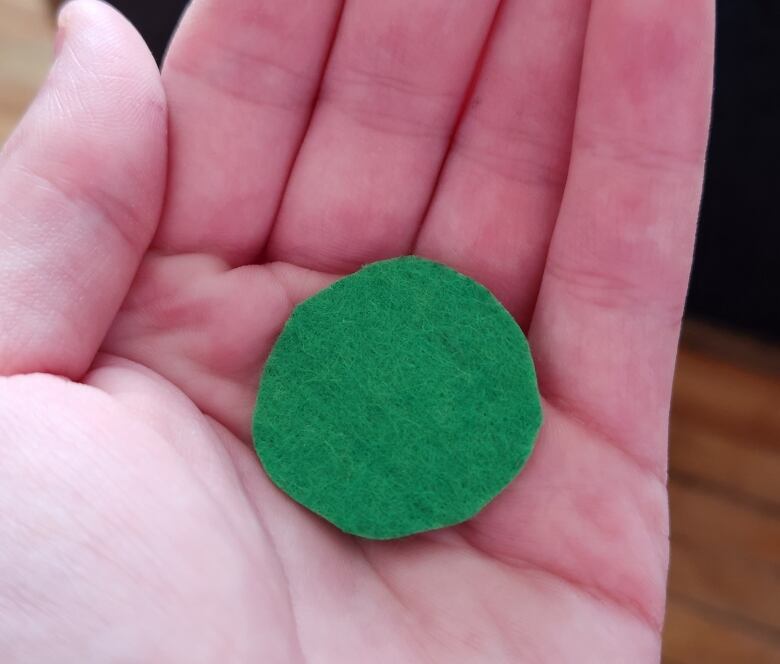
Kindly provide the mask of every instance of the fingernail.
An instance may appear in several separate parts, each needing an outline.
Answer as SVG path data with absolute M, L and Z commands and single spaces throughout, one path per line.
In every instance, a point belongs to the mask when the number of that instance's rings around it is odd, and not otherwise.
M 62 26 L 58 26 L 54 41 L 54 57 L 57 58 L 61 51 L 63 44 L 65 40 L 65 28 Z
M 57 13 L 57 30 L 54 42 L 54 54 L 55 58 L 59 55 L 63 45 L 67 38 L 69 25 L 70 7 L 74 4 L 74 0 L 69 0 L 61 5 Z

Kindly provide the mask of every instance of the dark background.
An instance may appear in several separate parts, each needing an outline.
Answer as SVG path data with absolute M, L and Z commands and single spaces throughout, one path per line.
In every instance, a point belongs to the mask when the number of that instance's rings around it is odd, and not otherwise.
M 775 342 L 780 341 L 780 139 L 780 3 L 776 0 L 722 0 L 717 3 L 716 77 L 711 136 L 694 267 L 688 301 L 688 314 L 749 332 Z
M 770 342 L 780 342 L 780 207 L 780 36 L 780 0 L 719 0 L 717 7 L 716 77 L 711 138 L 693 271 L 687 307 L 688 316 L 754 335 Z M 132 20 L 147 39 L 159 62 L 186 2 L 182 0 L 114 0 L 114 4 Z

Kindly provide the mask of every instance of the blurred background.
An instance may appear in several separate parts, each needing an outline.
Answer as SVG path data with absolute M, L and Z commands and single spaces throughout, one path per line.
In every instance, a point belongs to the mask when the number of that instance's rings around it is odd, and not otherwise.
M 692 279 L 677 371 L 672 411 L 669 474 L 672 554 L 664 645 L 664 664 L 780 664 L 780 2 L 776 0 L 722 0 L 717 2 L 718 22 L 716 81 L 711 142 Z M 5 140 L 45 76 L 52 52 L 54 0 L 0 0 L 0 144 Z M 185 0 L 117 0 L 113 1 L 141 30 L 159 61 Z

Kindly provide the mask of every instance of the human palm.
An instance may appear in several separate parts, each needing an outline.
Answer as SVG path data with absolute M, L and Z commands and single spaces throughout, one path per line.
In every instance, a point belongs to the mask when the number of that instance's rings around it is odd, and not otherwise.
M 0 167 L 0 366 L 0 541 L 0 649 L 4 661 L 510 662 L 649 662 L 658 660 L 667 563 L 666 428 L 670 387 L 700 190 L 709 106 L 713 10 L 711 2 L 596 0 L 497 2 L 373 0 L 358 2 L 287 0 L 195 0 L 175 38 L 161 76 L 132 27 L 105 5 L 82 0 L 64 10 L 57 63 L 38 99 L 4 150 Z M 261 365 L 295 304 L 363 263 L 411 252 L 445 262 L 487 285 L 526 329 L 536 361 L 546 420 L 535 451 L 522 475 L 476 518 L 460 526 L 391 542 L 371 542 L 344 535 L 285 497 L 268 481 L 251 449 L 249 425 Z

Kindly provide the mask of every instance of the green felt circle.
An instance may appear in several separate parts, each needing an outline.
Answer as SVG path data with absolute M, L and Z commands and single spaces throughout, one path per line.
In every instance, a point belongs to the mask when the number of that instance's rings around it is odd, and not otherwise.
M 373 263 L 298 305 L 275 345 L 264 369 L 253 424 L 255 448 L 271 480 L 291 497 L 346 532 L 372 539 L 388 539 L 460 523 L 476 514 L 517 475 L 530 454 L 542 420 L 541 405 L 527 340 L 513 318 L 483 286 L 443 265 L 413 256 Z

